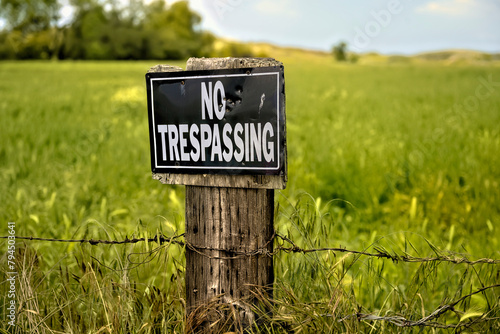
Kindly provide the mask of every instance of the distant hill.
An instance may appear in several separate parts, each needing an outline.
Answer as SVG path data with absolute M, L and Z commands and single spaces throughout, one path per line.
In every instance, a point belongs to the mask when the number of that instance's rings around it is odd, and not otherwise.
M 412 56 L 417 59 L 432 61 L 442 61 L 449 64 L 467 62 L 465 63 L 476 62 L 480 62 L 489 61 L 500 60 L 500 54 L 491 54 L 477 51 L 467 50 L 446 50 L 442 51 L 430 52 L 422 53 Z
M 404 55 L 384 55 L 376 53 L 359 54 L 359 62 L 362 63 L 431 63 L 433 62 L 445 65 L 462 64 L 479 64 L 495 62 L 496 63 L 500 63 L 500 53 L 492 54 L 471 50 L 440 50 L 442 51 L 426 52 L 408 56 Z
M 444 65 L 463 64 L 480 64 L 493 62 L 500 65 L 500 53 L 493 54 L 471 50 L 441 50 L 437 51 L 420 53 L 413 55 L 386 55 L 373 52 L 357 54 L 352 54 L 356 60 L 356 63 L 363 64 L 406 63 L 429 63 L 436 62 Z M 325 61 L 333 61 L 332 54 L 328 52 L 315 50 L 311 50 L 292 47 L 284 47 L 266 43 L 251 42 L 247 43 L 243 43 L 221 39 L 216 42 L 218 48 L 223 49 L 231 44 L 244 45 L 246 53 L 251 53 L 248 55 L 259 57 L 272 57 L 278 59 L 294 60 Z
M 225 57 L 229 56 L 236 57 L 246 56 L 261 57 L 272 57 L 276 59 L 285 59 L 289 60 L 296 59 L 306 59 L 311 60 L 315 59 L 320 60 L 331 59 L 331 54 L 327 52 L 290 47 L 277 46 L 269 43 L 253 42 L 244 43 L 228 39 L 217 39 L 214 43 L 214 50 L 212 56 L 219 57 Z

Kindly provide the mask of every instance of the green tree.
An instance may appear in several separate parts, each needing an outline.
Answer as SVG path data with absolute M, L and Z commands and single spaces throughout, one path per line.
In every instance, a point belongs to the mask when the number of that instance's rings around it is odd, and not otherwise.
M 143 53 L 141 50 L 142 40 L 142 33 L 138 25 L 130 15 L 135 12 L 131 10 L 127 12 L 125 9 L 114 6 L 110 9 L 106 10 L 103 3 L 95 0 L 88 1 L 74 0 L 73 5 L 76 9 L 73 19 L 65 33 L 64 49 L 61 58 L 84 59 L 138 59 L 142 57 Z
M 50 58 L 54 56 L 59 48 L 61 43 L 61 33 L 56 24 L 59 17 L 59 13 L 60 5 L 57 0 L 0 0 L 0 17 L 5 23 L 4 31 L 1 32 L 0 41 L 0 57 L 5 58 Z
M 98 1 L 92 0 L 87 1 L 83 0 L 73 0 L 72 3 L 75 8 L 73 19 L 69 26 L 65 31 L 65 38 L 63 50 L 61 58 L 84 59 L 104 59 L 107 53 L 106 46 L 102 43 L 106 41 L 105 37 L 107 25 L 107 20 L 104 8 Z
M 339 61 L 346 61 L 347 59 L 347 43 L 346 43 L 342 41 L 342 42 L 339 43 L 332 48 L 332 53 L 336 60 Z
M 19 31 L 25 34 L 46 30 L 55 25 L 59 17 L 60 3 L 56 0 L 0 0 L 0 18 L 4 19 L 6 23 L 6 29 L 9 31 Z
M 163 0 L 158 0 L 153 2 L 147 7 L 144 22 L 144 30 L 149 48 L 150 52 L 150 58 L 163 59 L 180 59 L 192 56 L 200 56 L 210 51 L 208 46 L 212 44 L 213 40 L 210 34 L 202 32 L 199 26 L 201 18 L 198 14 L 190 10 L 187 0 L 174 3 L 169 9 Z
M 190 9 L 187 1 L 179 1 L 168 7 L 165 0 L 156 0 L 146 6 L 142 0 L 129 0 L 125 3 L 112 0 L 70 0 L 70 4 L 75 9 L 70 23 L 62 27 L 59 22 L 60 0 L 0 0 L 0 17 L 6 23 L 5 28 L 0 33 L 0 58 L 50 58 L 54 57 L 76 59 L 180 59 L 192 56 L 207 56 L 211 53 L 214 36 L 200 29 L 201 17 Z

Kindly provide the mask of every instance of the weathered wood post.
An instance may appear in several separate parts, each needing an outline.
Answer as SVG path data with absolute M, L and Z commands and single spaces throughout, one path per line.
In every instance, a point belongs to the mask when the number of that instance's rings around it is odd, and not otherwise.
M 153 67 L 147 75 L 153 177 L 166 184 L 186 184 L 186 292 L 187 332 L 209 332 L 218 327 L 213 325 L 220 319 L 221 313 L 213 312 L 215 306 L 228 305 L 235 323 L 245 327 L 255 322 L 255 316 L 248 306 L 255 303 L 254 289 L 259 288 L 271 295 L 274 278 L 272 253 L 273 249 L 274 189 L 285 189 L 287 179 L 284 75 L 281 62 L 268 58 L 190 58 L 187 63 L 187 72 L 172 74 L 170 81 L 161 81 L 168 72 L 178 72 L 180 68 L 161 65 Z M 170 118 L 160 114 L 174 112 L 168 109 L 181 108 L 184 113 L 193 106 L 197 108 L 193 113 L 201 114 L 197 124 L 192 115 L 186 119 L 197 125 L 182 125 L 185 119 Z M 201 96 L 196 101 L 182 102 L 183 97 L 192 98 L 191 94 L 200 94 L 201 84 Z M 170 103 L 165 98 L 179 91 L 181 97 Z M 179 121 L 178 127 L 164 124 L 175 119 Z M 154 93 L 160 96 L 156 102 Z M 210 116 L 210 110 L 218 117 Z

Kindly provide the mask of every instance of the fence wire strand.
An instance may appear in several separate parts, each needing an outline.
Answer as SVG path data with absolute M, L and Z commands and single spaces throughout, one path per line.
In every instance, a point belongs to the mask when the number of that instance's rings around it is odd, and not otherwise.
M 213 259 L 229 260 L 236 259 L 243 257 L 263 255 L 271 257 L 281 252 L 290 253 L 300 253 L 304 254 L 318 252 L 324 252 L 345 253 L 392 260 L 394 262 L 448 262 L 456 264 L 466 264 L 470 265 L 483 264 L 500 264 L 500 259 L 483 258 L 474 260 L 471 260 L 465 256 L 458 256 L 452 253 L 448 254 L 438 254 L 432 257 L 417 257 L 407 254 L 400 255 L 388 252 L 381 248 L 374 247 L 375 253 L 366 251 L 352 250 L 341 247 L 328 247 L 305 249 L 300 247 L 287 237 L 276 232 L 271 239 L 263 246 L 255 250 L 245 251 L 199 246 L 180 239 L 184 237 L 184 234 L 168 237 L 162 234 L 158 234 L 150 238 L 129 238 L 127 237 L 123 240 L 105 240 L 83 239 L 60 239 L 16 236 L 16 239 L 34 241 L 39 241 L 69 243 L 87 243 L 94 246 L 103 244 L 110 245 L 135 244 L 141 242 L 155 242 L 159 244 L 173 244 L 185 247 L 203 256 Z M 269 246 L 273 240 L 278 240 L 277 245 L 271 252 Z M 9 236 L 1 236 L 0 239 L 7 239 Z
M 500 259 L 483 258 L 475 260 L 471 260 L 464 256 L 459 257 L 454 254 L 447 255 L 435 250 L 436 256 L 430 257 L 415 257 L 408 254 L 401 255 L 391 254 L 382 248 L 374 247 L 375 252 L 360 251 L 339 247 L 329 247 L 305 249 L 300 247 L 288 237 L 275 232 L 271 239 L 260 248 L 249 251 L 242 251 L 201 246 L 197 246 L 182 239 L 186 236 L 182 234 L 168 237 L 160 233 L 150 238 L 126 238 L 122 240 L 69 239 L 61 239 L 17 236 L 14 238 L 22 240 L 67 243 L 87 243 L 93 246 L 102 245 L 113 245 L 136 244 L 142 242 L 153 242 L 159 244 L 159 246 L 147 252 L 131 253 L 127 257 L 130 263 L 134 265 L 132 269 L 151 261 L 155 258 L 159 251 L 172 245 L 177 245 L 186 248 L 210 259 L 232 260 L 244 257 L 257 256 L 266 256 L 271 257 L 281 252 L 290 253 L 300 253 L 304 254 L 318 252 L 344 253 L 391 260 L 396 263 L 401 262 L 448 262 L 456 264 L 466 264 L 470 265 L 483 264 L 500 264 Z M 425 327 L 445 329 L 459 329 L 468 328 L 474 325 L 486 322 L 500 320 L 498 317 L 490 317 L 486 314 L 466 322 L 461 321 L 455 324 L 444 324 L 436 321 L 440 316 L 448 312 L 459 312 L 454 308 L 457 304 L 474 295 L 489 289 L 500 288 L 500 283 L 481 288 L 450 303 L 441 305 L 428 315 L 418 320 L 413 320 L 400 316 L 382 316 L 359 312 L 341 317 L 337 322 L 343 322 L 354 317 L 358 321 L 384 321 L 399 327 Z M 131 255 L 146 255 L 142 261 L 135 262 L 130 259 Z M 93 257 L 102 266 L 114 270 L 97 259 Z M 336 317 L 332 314 L 324 314 L 325 317 Z M 0 236 L 0 239 L 7 239 L 9 236 Z M 271 246 L 275 241 L 275 248 Z
M 437 308 L 429 315 L 418 320 L 410 320 L 400 316 L 387 316 L 387 317 L 370 314 L 357 313 L 346 316 L 338 320 L 338 322 L 342 322 L 350 318 L 357 318 L 358 321 L 384 321 L 389 322 L 399 327 L 425 327 L 444 328 L 442 329 L 451 328 L 469 327 L 478 323 L 497 320 L 500 318 L 491 318 L 485 317 L 485 314 L 478 318 L 467 322 L 462 322 L 455 324 L 444 324 L 434 321 L 436 319 L 448 311 L 458 312 L 455 308 L 456 305 L 478 293 L 491 289 L 500 287 L 500 284 L 496 284 L 489 286 L 483 287 L 456 300 L 451 303 L 442 305 Z

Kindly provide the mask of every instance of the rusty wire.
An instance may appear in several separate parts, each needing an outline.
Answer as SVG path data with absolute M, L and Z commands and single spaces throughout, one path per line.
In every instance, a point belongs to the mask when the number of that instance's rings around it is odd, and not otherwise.
M 500 318 L 496 317 L 489 318 L 484 314 L 476 319 L 471 321 L 452 324 L 444 324 L 434 321 L 445 313 L 449 311 L 457 313 L 455 306 L 466 299 L 471 297 L 486 290 L 500 287 L 500 284 L 494 284 L 494 285 L 483 287 L 466 295 L 465 295 L 450 303 L 441 305 L 435 309 L 432 313 L 418 320 L 413 320 L 407 319 L 401 316 L 378 316 L 378 315 L 358 313 L 345 316 L 338 320 L 338 322 L 342 322 L 350 318 L 355 318 L 359 321 L 385 321 L 393 324 L 399 327 L 429 327 L 447 329 L 466 327 L 470 327 L 478 323 L 499 320 Z M 324 316 L 330 316 L 329 314 Z
M 161 245 L 148 252 L 134 253 L 128 255 L 148 254 L 143 261 L 133 263 L 129 257 L 129 261 L 134 264 L 134 268 L 152 260 L 160 250 L 168 247 L 174 244 L 188 249 L 210 259 L 227 260 L 232 260 L 245 257 L 258 256 L 266 256 L 271 257 L 281 252 L 292 253 L 337 252 L 384 259 L 389 259 L 396 263 L 401 262 L 444 262 L 473 265 L 480 264 L 500 264 L 500 259 L 483 258 L 475 260 L 471 260 L 464 256 L 459 257 L 451 253 L 449 255 L 436 252 L 436 256 L 426 258 L 422 257 L 414 257 L 407 254 L 403 255 L 391 254 L 380 248 L 374 248 L 374 253 L 364 251 L 352 250 L 340 247 L 329 247 L 310 249 L 301 248 L 289 238 L 275 232 L 271 239 L 258 249 L 248 251 L 224 249 L 211 247 L 198 246 L 184 240 L 180 240 L 184 234 L 168 237 L 160 233 L 150 238 L 126 238 L 122 240 L 67 239 L 60 239 L 16 236 L 15 238 L 20 240 L 88 244 L 95 246 L 103 244 L 112 245 L 135 244 L 141 242 L 153 242 Z M 384 321 L 399 327 L 424 327 L 446 329 L 461 329 L 468 328 L 481 323 L 500 320 L 498 317 L 488 317 L 484 314 L 470 321 L 453 324 L 446 324 L 436 321 L 439 317 L 448 312 L 459 312 L 454 308 L 457 304 L 474 295 L 489 289 L 500 288 L 500 283 L 481 288 L 450 303 L 441 305 L 428 315 L 418 320 L 412 320 L 398 315 L 384 316 L 359 312 L 341 317 L 337 322 L 343 322 L 352 318 L 358 321 Z M 334 317 L 334 314 L 323 314 L 324 317 Z M 92 257 L 101 265 L 107 267 L 96 258 Z M 0 236 L 0 239 L 7 239 L 7 236 Z M 272 250 L 272 242 L 275 242 L 275 246 Z
M 470 265 L 483 264 L 500 264 L 500 259 L 481 258 L 481 259 L 472 260 L 464 256 L 458 256 L 452 253 L 446 254 L 438 254 L 432 257 L 416 257 L 406 254 L 402 255 L 392 254 L 380 248 L 374 248 L 376 252 L 371 252 L 347 249 L 342 247 L 329 247 L 306 249 L 300 247 L 287 237 L 275 232 L 271 239 L 262 246 L 254 250 L 242 250 L 199 246 L 184 240 L 178 240 L 185 236 L 182 234 L 168 237 L 160 233 L 153 237 L 149 238 L 129 238 L 127 237 L 123 240 L 105 240 L 83 239 L 60 239 L 16 236 L 16 239 L 32 241 L 60 242 L 65 243 L 87 243 L 94 246 L 102 244 L 112 245 L 133 244 L 141 242 L 155 242 L 159 244 L 175 244 L 184 247 L 201 255 L 213 259 L 230 260 L 252 256 L 266 256 L 271 257 L 281 252 L 292 253 L 300 253 L 304 254 L 318 252 L 323 252 L 344 253 L 392 260 L 394 262 L 447 262 L 457 264 L 466 264 Z M 270 243 L 277 240 L 276 247 L 270 251 Z M 0 236 L 0 239 L 5 239 L 9 236 Z

